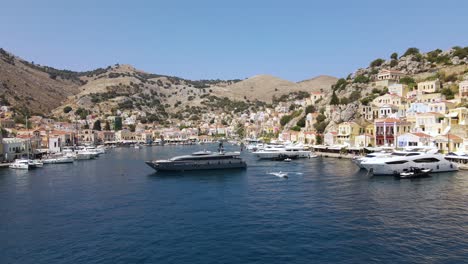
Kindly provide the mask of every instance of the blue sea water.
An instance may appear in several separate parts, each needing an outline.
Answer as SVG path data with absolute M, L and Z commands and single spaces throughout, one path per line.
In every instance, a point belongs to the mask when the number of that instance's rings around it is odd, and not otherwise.
M 192 152 L 208 146 L 164 146 L 139 149 L 127 148 L 114 149 L 96 160 L 75 162 L 74 164 L 52 165 L 29 172 L 0 169 L 0 263 L 263 263 L 468 263 L 468 172 L 437 174 L 429 178 L 414 180 L 397 180 L 392 177 L 372 177 L 359 170 L 348 160 L 315 158 L 286 162 L 258 161 L 249 153 L 242 154 L 250 166 L 245 170 L 166 173 L 156 173 L 144 164 L 144 160 L 169 157 Z M 284 179 L 268 173 L 279 171 L 288 172 L 289 179 Z

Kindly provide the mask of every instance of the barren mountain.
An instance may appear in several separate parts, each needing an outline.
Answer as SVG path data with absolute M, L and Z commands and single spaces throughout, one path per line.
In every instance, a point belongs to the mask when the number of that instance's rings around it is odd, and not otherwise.
M 234 99 L 241 100 L 247 99 L 252 100 L 257 100 L 265 102 L 271 102 L 274 95 L 276 97 L 293 92 L 306 91 L 304 92 L 320 91 L 321 89 L 330 90 L 332 85 L 336 83 L 337 78 L 329 76 L 320 76 L 307 80 L 296 83 L 285 80 L 269 75 L 258 75 L 226 87 L 216 87 L 213 91 L 214 94 L 220 96 L 227 96 Z
M 67 79 L 61 76 L 47 73 L 44 67 L 27 62 L 8 53 L 0 48 L 0 93 L 2 104 L 8 104 L 21 111 L 29 110 L 30 113 L 48 113 L 53 109 L 59 106 L 69 96 L 77 93 L 81 84 L 80 80 L 76 78 Z
M 332 86 L 333 85 L 337 82 L 338 78 L 331 76 L 324 75 L 320 75 L 311 79 L 301 81 L 297 83 L 301 90 L 313 92 L 317 92 L 321 91 L 326 92 L 331 90 Z
M 194 81 L 176 77 L 148 73 L 137 69 L 129 65 L 116 65 L 85 72 L 77 72 L 65 70 L 58 70 L 50 67 L 37 65 L 18 58 L 0 49 L 0 99 L 16 108 L 40 114 L 59 116 L 66 118 L 72 117 L 77 109 L 87 110 L 86 113 L 93 113 L 99 115 L 114 114 L 119 110 L 138 111 L 150 116 L 154 120 L 163 120 L 169 117 L 182 118 L 196 118 L 195 116 L 205 112 L 219 112 L 242 111 L 255 108 L 271 102 L 273 97 L 301 91 L 307 92 L 323 90 L 328 91 L 336 81 L 336 77 L 322 76 L 296 83 L 268 75 L 259 75 L 243 80 L 202 80 Z M 71 107 L 72 111 L 64 111 L 65 106 Z

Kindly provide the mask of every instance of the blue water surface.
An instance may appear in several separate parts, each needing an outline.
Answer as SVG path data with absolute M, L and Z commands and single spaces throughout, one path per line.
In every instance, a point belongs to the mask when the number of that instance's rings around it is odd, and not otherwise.
M 398 180 L 392 177 L 372 177 L 359 170 L 348 160 L 325 158 L 295 160 L 291 162 L 258 161 L 250 152 L 241 154 L 249 164 L 247 170 L 157 173 L 144 164 L 144 160 L 166 158 L 216 146 L 180 146 L 146 147 L 140 150 L 132 148 L 116 148 L 95 160 L 48 166 L 32 171 L 0 170 L 0 263 L 263 263 L 468 263 L 468 172 L 437 174 L 429 178 L 414 180 Z M 268 173 L 280 171 L 287 172 L 290 178 L 284 179 Z

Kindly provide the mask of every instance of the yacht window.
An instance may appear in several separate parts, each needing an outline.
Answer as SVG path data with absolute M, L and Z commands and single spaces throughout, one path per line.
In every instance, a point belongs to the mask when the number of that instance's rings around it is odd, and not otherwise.
M 409 162 L 405 160 L 399 160 L 401 161 L 396 161 L 386 162 L 386 164 L 403 164 Z
M 414 162 L 419 163 L 429 163 L 438 162 L 440 161 L 436 158 L 421 158 L 423 159 L 418 159 L 414 160 Z
M 409 153 L 405 156 L 412 156 L 421 155 L 419 153 Z

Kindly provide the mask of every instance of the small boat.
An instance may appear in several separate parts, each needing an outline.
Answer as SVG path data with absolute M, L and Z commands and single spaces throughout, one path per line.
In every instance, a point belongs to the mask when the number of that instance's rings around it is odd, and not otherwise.
M 428 174 L 433 170 L 429 169 L 426 169 L 414 167 L 410 167 L 410 169 L 406 171 L 402 172 L 398 175 L 397 176 L 401 179 L 418 178 L 427 177 L 431 176 Z
M 136 149 L 141 149 L 141 146 L 139 144 L 135 144 L 134 147 Z
M 76 159 L 79 160 L 87 160 L 94 159 L 97 155 L 97 154 L 92 152 L 86 151 L 78 151 L 76 154 Z
M 293 160 L 289 158 L 287 158 L 283 160 L 286 162 L 291 162 Z
M 311 153 L 308 158 L 316 158 L 319 156 L 317 154 L 313 153 Z
M 273 172 L 269 173 L 269 174 L 282 178 L 288 178 L 288 177 L 287 173 L 285 173 L 281 171 L 277 172 Z
M 9 168 L 14 169 L 29 170 L 31 167 L 29 161 L 30 160 L 24 159 L 16 159 L 14 162 L 9 165 Z
M 43 162 L 40 160 L 29 160 L 29 163 L 31 167 L 35 168 L 39 168 L 43 167 Z
M 62 156 L 60 157 L 55 157 L 49 158 L 42 160 L 43 164 L 56 164 L 73 163 L 75 158 L 67 156 Z

